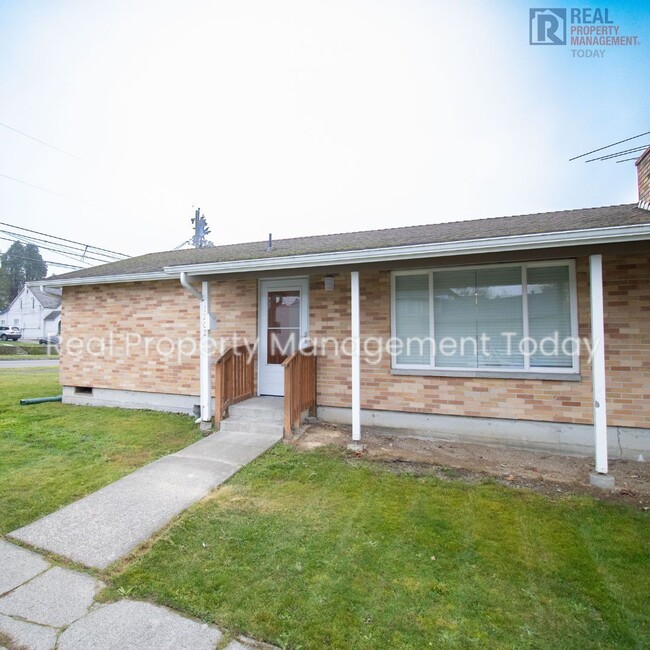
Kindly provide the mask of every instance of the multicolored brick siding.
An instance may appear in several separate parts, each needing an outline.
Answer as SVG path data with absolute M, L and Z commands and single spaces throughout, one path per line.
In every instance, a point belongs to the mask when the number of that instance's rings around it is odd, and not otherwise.
M 591 369 L 585 355 L 581 359 L 581 382 L 565 381 L 391 375 L 389 357 L 376 364 L 365 363 L 362 355 L 362 377 L 361 396 L 362 408 L 369 409 L 585 424 L 592 424 L 592 402 Z M 650 427 L 650 257 L 644 256 L 604 256 L 606 345 L 607 354 L 608 420 L 613 426 Z M 324 292 L 323 276 L 311 277 L 311 332 L 316 337 L 335 336 L 341 339 L 350 336 L 349 273 L 335 276 L 335 292 Z M 360 275 L 361 293 L 361 337 L 390 338 L 390 272 L 362 271 Z M 350 407 L 350 358 L 319 357 L 318 402 L 320 406 Z M 590 337 L 589 270 L 587 257 L 577 259 L 579 337 Z
M 74 287 L 65 287 L 62 308 L 62 337 L 72 353 L 61 356 L 61 383 L 65 385 L 186 395 L 199 395 L 199 375 L 198 300 L 182 288 L 177 280 Z M 251 279 L 211 283 L 211 299 L 218 316 L 219 329 L 215 333 L 215 354 L 223 346 L 229 346 L 234 336 L 255 338 L 257 323 L 257 280 Z M 184 340 L 182 349 L 176 343 Z M 103 350 L 100 341 L 105 341 Z
M 63 385 L 194 395 L 198 394 L 198 351 L 181 359 L 161 359 L 154 349 L 127 359 L 122 356 L 125 335 L 137 333 L 144 337 L 194 337 L 198 345 L 198 301 L 179 286 L 178 281 L 154 282 L 65 288 L 63 303 L 63 337 L 108 337 L 111 331 L 118 344 L 116 357 L 82 355 L 76 358 L 65 354 L 60 365 Z M 586 424 L 592 423 L 590 366 L 583 355 L 580 381 L 391 375 L 390 360 L 386 355 L 378 364 L 370 364 L 362 357 L 362 408 L 384 410 Z M 604 255 L 608 407 L 609 425 L 650 428 L 650 259 L 648 255 Z M 318 405 L 350 407 L 350 358 L 332 355 L 335 340 L 341 341 L 350 336 L 350 273 L 336 274 L 334 291 L 324 290 L 324 275 L 310 276 L 310 331 L 319 342 L 329 337 L 328 353 L 318 359 Z M 217 345 L 228 345 L 234 336 L 254 340 L 257 333 L 257 279 L 218 280 L 211 285 L 212 309 L 218 317 Z M 389 271 L 361 271 L 361 337 L 390 338 L 390 275 Z M 579 337 L 590 337 L 588 257 L 577 259 Z

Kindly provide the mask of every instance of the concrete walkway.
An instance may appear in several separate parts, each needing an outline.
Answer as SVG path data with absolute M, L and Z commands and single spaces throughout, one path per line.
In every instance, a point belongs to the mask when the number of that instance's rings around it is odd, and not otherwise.
M 52 565 L 39 555 L 0 539 L 0 635 L 0 648 L 4 648 L 3 643 L 24 650 L 125 650 L 213 650 L 223 642 L 224 632 L 219 628 L 183 616 L 167 608 L 127 599 L 107 604 L 94 603 L 94 597 L 105 586 L 100 580 L 83 573 Z M 226 644 L 224 650 L 253 650 L 274 647 L 240 636 Z
M 281 433 L 218 432 L 174 454 L 162 458 L 140 469 L 86 497 L 9 534 L 13 538 L 92 568 L 103 569 L 125 556 L 184 510 L 199 500 L 281 439 Z
M 265 433 L 234 431 L 215 433 L 174 454 L 162 458 L 80 500 L 11 533 L 9 537 L 92 568 L 103 569 L 125 556 L 185 509 L 200 499 L 282 438 L 281 426 L 273 428 L 259 426 Z M 168 609 L 137 601 L 123 600 L 108 604 L 95 604 L 94 597 L 105 586 L 100 580 L 84 573 L 57 566 L 36 553 L 0 539 L 0 630 L 18 647 L 30 650 L 77 650 L 114 650 L 128 648 L 135 650 L 214 650 L 222 641 L 223 632 L 218 628 L 192 620 Z M 224 647 L 228 650 L 241 650 L 272 647 L 241 636 Z M 6 642 L 0 635 L 0 650 Z

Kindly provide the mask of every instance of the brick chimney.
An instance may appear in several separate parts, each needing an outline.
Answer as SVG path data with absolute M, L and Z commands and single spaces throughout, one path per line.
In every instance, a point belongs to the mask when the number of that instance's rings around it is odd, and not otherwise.
M 639 202 L 639 206 L 650 211 L 650 147 L 648 147 L 636 162 L 638 180 Z

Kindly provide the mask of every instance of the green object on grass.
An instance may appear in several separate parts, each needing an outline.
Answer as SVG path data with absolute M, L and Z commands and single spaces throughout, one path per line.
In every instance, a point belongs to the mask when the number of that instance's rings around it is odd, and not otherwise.
M 59 396 L 55 396 L 39 398 L 21 399 L 20 401 L 20 405 L 30 405 L 51 402 L 62 402 L 62 397 L 60 394 Z

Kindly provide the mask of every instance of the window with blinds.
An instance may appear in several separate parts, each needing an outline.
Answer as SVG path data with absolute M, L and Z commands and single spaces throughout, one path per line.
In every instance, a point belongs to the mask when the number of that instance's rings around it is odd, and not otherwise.
M 397 368 L 466 369 L 508 371 L 577 371 L 577 313 L 573 262 L 561 262 L 486 266 L 482 267 L 412 272 L 397 272 L 393 274 L 393 336 L 397 343 L 392 365 Z

